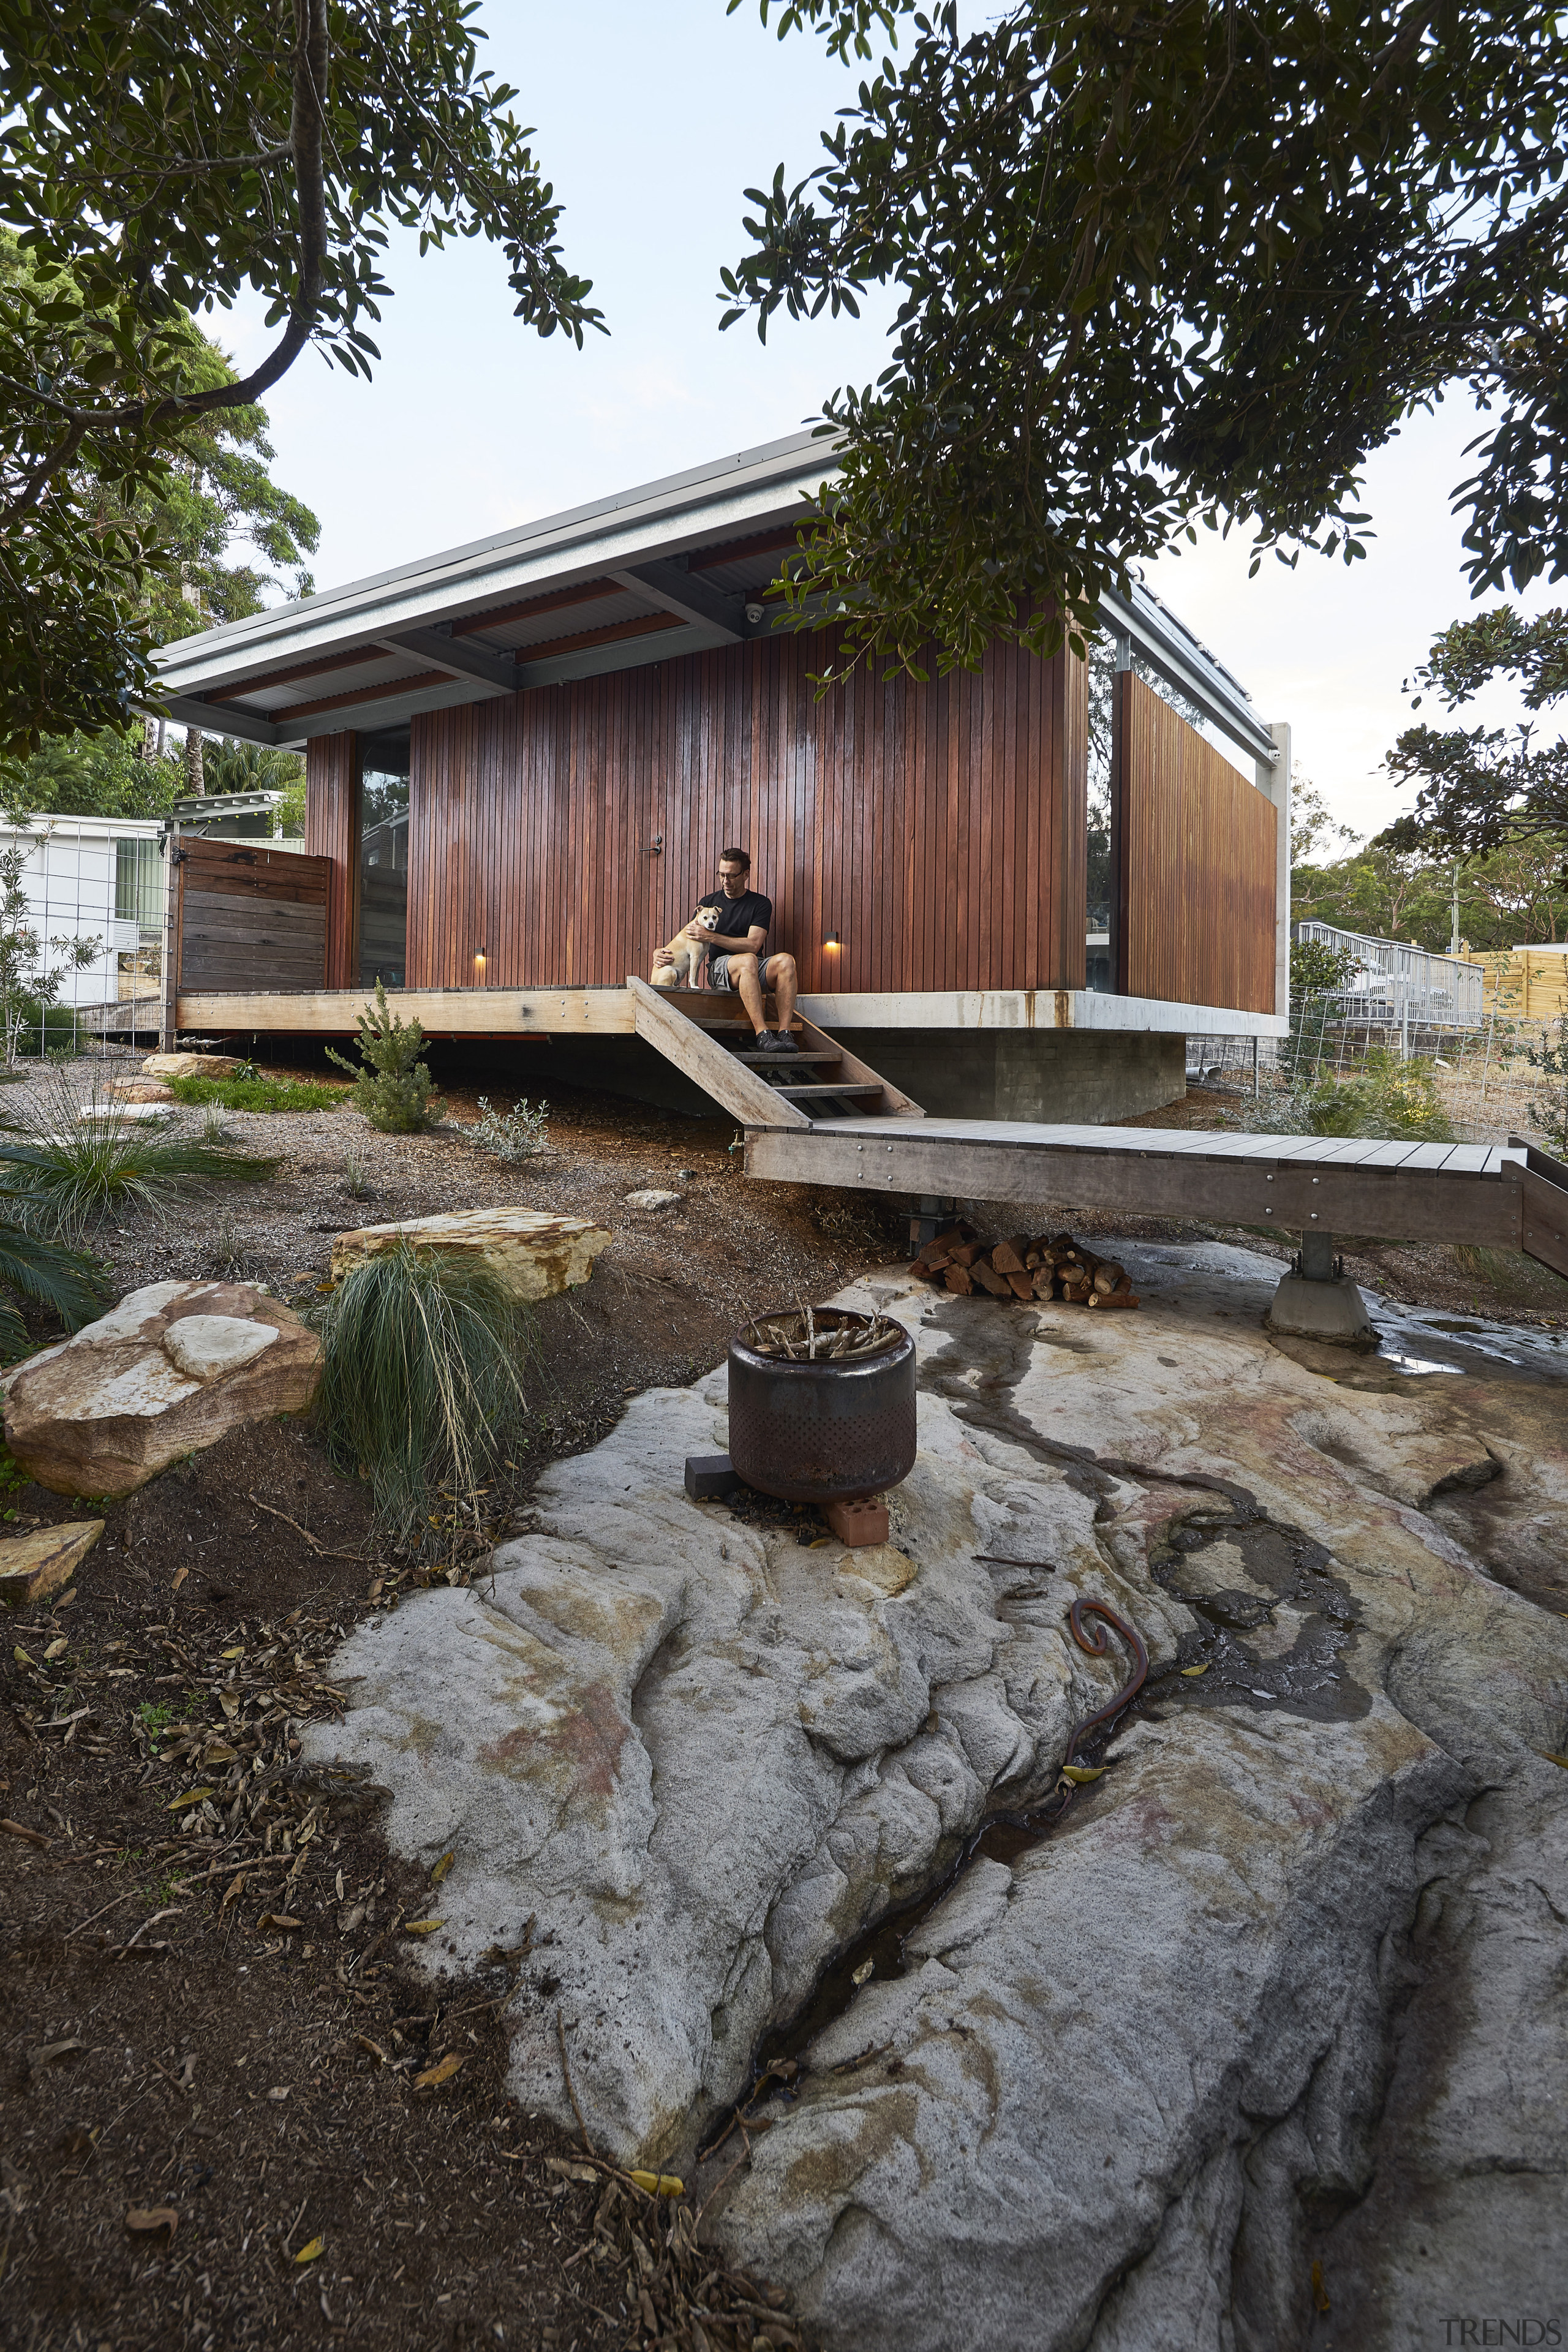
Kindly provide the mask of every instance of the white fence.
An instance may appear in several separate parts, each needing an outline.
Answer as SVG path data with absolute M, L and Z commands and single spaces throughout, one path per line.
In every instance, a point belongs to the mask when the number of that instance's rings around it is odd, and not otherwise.
M 26 901 L 26 923 L 41 944 L 43 970 L 60 974 L 59 1005 L 76 1008 L 104 1005 L 125 998 L 159 995 L 167 868 L 160 852 L 161 820 L 122 820 L 42 814 L 23 829 L 0 826 L 0 853 L 22 845 L 28 849 L 21 880 Z M 49 945 L 56 939 L 97 940 L 93 960 L 76 969 L 68 950 Z
M 1479 1030 L 1483 1024 L 1483 971 L 1479 965 L 1386 940 L 1363 935 L 1310 919 L 1293 927 L 1297 942 L 1319 942 L 1355 958 L 1355 968 L 1346 983 L 1329 996 L 1325 1015 L 1331 1023 L 1393 1030 Z

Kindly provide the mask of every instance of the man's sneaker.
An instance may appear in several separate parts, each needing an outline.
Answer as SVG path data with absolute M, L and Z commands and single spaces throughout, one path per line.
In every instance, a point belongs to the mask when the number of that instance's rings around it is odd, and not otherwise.
M 758 1036 L 758 1046 L 761 1051 L 795 1055 L 798 1050 L 793 1037 L 786 1033 L 776 1033 L 764 1030 Z

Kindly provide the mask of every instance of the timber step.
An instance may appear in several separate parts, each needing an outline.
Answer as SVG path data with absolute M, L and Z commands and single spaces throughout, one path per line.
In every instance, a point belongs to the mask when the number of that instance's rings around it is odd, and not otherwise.
M 701 993 L 657 990 L 637 976 L 627 976 L 637 1033 L 728 1111 L 748 1125 L 805 1129 L 839 1118 L 883 1115 L 898 1118 L 922 1118 L 922 1109 L 831 1037 L 797 1015 L 789 1025 L 803 1050 L 788 1055 L 762 1050 L 748 1021 L 709 1019 Z
M 782 1097 L 796 1101 L 805 1098 L 827 1098 L 847 1097 L 880 1099 L 883 1090 L 882 1081 L 847 1082 L 837 1084 L 779 1085 L 773 1090 Z
M 745 1065 L 778 1068 L 805 1066 L 838 1066 L 843 1057 L 839 1052 L 825 1053 L 798 1052 L 790 1056 L 758 1050 L 753 1052 L 733 1052 L 732 1058 Z

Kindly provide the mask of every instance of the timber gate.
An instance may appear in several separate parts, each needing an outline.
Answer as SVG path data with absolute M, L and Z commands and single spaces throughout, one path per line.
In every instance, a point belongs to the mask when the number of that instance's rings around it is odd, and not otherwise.
M 173 836 L 168 904 L 169 944 L 163 970 L 165 1046 L 173 1046 L 179 992 L 195 991 L 291 992 L 321 990 L 324 984 L 330 859 L 279 848 L 262 840 Z

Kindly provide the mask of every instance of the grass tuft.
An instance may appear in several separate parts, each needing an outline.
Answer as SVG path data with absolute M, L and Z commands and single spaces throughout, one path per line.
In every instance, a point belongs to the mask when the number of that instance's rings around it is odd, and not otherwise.
M 84 1106 L 80 1082 L 57 1069 L 37 1082 L 37 1107 L 24 1118 L 0 1118 L 0 1211 L 10 1205 L 18 1222 L 45 1235 L 77 1248 L 109 1213 L 140 1209 L 160 1217 L 190 1191 L 216 1181 L 262 1181 L 276 1172 L 277 1161 L 210 1139 L 172 1133 L 163 1123 L 132 1118 L 114 1097 L 102 1098 L 96 1087 Z M 78 1116 L 84 1107 L 97 1114 L 87 1120 Z
M 437 1494 L 479 1518 L 477 1493 L 527 1412 L 518 1370 L 538 1353 L 531 1318 L 488 1269 L 403 1243 L 356 1264 L 312 1318 L 322 1338 L 325 1359 L 317 1420 L 337 1465 L 371 1482 L 378 1518 L 397 1539 L 411 1545 L 429 1524 Z

